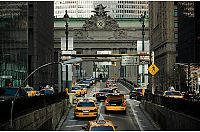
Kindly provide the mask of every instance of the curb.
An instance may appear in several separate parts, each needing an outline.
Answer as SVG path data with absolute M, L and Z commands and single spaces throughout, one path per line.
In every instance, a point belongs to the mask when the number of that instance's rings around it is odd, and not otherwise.
M 59 131 L 61 127 L 67 116 L 71 108 L 71 104 L 69 102 L 69 105 L 66 110 L 64 114 L 60 120 L 55 130 L 58 131 Z

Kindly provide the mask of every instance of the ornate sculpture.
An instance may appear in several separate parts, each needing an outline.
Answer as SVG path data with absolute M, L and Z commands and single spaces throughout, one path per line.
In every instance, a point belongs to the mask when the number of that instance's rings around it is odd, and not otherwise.
M 96 13 L 96 15 L 95 13 L 93 17 L 93 15 L 84 22 L 86 23 L 82 26 L 88 30 L 115 30 L 119 28 L 119 26 L 116 21 L 117 20 L 115 20 L 109 16 L 108 17 L 107 12 L 108 12 L 110 11 L 105 11 L 103 10 L 107 7 L 105 7 L 101 4 L 99 4 L 95 9 L 95 11 L 91 11 Z

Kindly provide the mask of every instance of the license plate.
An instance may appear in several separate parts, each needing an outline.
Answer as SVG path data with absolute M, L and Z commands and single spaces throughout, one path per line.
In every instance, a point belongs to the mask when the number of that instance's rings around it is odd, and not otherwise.
M 112 106 L 116 106 L 116 104 L 111 104 Z
M 89 112 L 89 110 L 83 110 L 83 112 Z

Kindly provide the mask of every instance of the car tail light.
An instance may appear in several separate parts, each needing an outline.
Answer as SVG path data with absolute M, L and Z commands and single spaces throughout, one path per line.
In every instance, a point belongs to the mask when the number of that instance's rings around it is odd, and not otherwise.
M 109 106 L 110 105 L 107 101 L 106 104 L 106 106 Z
M 123 102 L 122 106 L 126 106 L 126 102 Z
M 98 94 L 100 93 L 96 93 L 96 96 L 100 95 Z

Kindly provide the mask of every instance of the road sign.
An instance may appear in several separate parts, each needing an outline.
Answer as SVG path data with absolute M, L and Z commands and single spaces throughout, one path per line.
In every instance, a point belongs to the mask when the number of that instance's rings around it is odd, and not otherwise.
M 133 65 L 139 65 L 140 61 L 139 56 L 122 56 L 122 66 Z
M 139 61 L 139 56 L 133 56 L 133 65 L 139 65 L 140 59 Z
M 153 77 L 159 70 L 159 68 L 154 64 L 152 64 L 148 69 L 148 70 L 152 75 Z
M 133 65 L 133 56 L 122 56 L 122 66 Z

